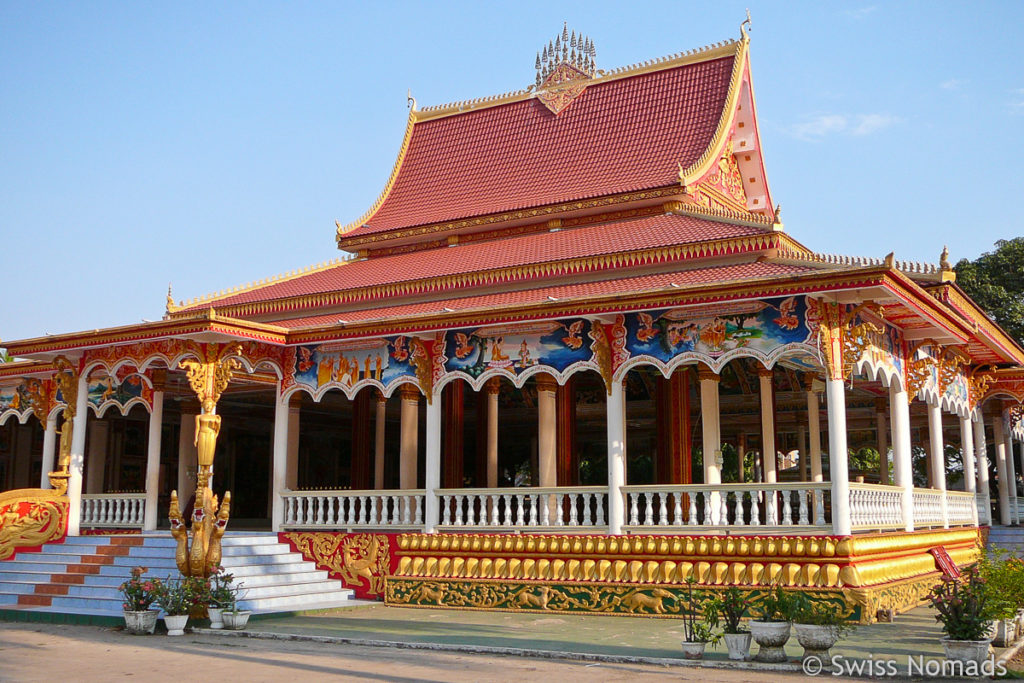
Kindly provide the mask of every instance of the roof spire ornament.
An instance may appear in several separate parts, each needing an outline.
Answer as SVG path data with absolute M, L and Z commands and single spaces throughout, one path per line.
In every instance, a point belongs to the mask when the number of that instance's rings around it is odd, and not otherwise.
M 749 8 L 746 8 L 746 18 L 741 24 L 740 28 L 741 32 L 741 40 L 749 40 L 749 34 L 748 32 L 752 25 L 751 16 Z
M 566 21 L 562 31 L 542 49 L 535 61 L 536 97 L 550 110 L 557 115 L 562 111 L 585 90 L 589 82 L 596 74 L 595 51 L 593 41 L 581 32 L 569 31 Z
M 176 308 L 173 300 L 172 293 L 172 283 L 169 283 L 167 293 L 166 302 L 165 313 L 169 314 Z

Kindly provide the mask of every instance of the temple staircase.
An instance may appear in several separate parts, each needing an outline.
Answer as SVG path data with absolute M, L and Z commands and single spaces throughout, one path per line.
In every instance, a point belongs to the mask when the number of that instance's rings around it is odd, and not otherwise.
M 987 548 L 999 548 L 1010 552 L 1018 556 L 1024 557 L 1024 526 L 1000 526 L 993 525 L 990 529 L 987 541 Z
M 12 559 L 0 563 L 0 609 L 65 614 L 122 617 L 122 604 L 119 587 L 129 576 L 132 568 L 140 565 L 148 568 L 146 576 L 161 579 L 178 576 L 174 558 L 175 542 L 168 532 L 148 534 L 68 537 L 65 542 L 45 544 L 38 552 L 21 552 Z M 222 566 L 245 588 L 239 607 L 259 613 L 286 612 L 346 606 L 352 598 L 352 591 L 342 587 L 341 582 L 328 579 L 328 574 L 279 541 L 274 533 L 229 533 L 223 537 Z

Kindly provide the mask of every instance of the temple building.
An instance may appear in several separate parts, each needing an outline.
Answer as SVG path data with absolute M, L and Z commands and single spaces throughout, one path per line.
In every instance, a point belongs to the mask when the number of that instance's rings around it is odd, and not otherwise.
M 185 302 L 169 300 L 158 322 L 5 342 L 16 361 L 0 365 L 0 490 L 50 488 L 52 471 L 67 491 L 67 533 L 166 529 L 172 490 L 185 510 L 202 477 L 217 495 L 231 490 L 231 528 L 271 530 L 360 591 L 397 604 L 512 609 L 631 611 L 628 596 L 656 588 L 671 593 L 693 576 L 701 586 L 741 585 L 754 591 L 779 582 L 846 605 L 851 618 L 864 621 L 918 604 L 949 560 L 961 566 L 976 559 L 986 526 L 1021 522 L 1018 468 L 1024 474 L 1024 350 L 960 289 L 944 250 L 939 264 L 906 263 L 889 255 L 845 256 L 812 252 L 786 230 L 769 184 L 753 86 L 748 36 L 622 68 L 599 70 L 593 41 L 564 29 L 536 56 L 534 83 L 522 91 L 425 108 L 412 100 L 397 159 L 380 195 L 362 216 L 336 229 L 341 259 Z M 200 432 L 210 434 L 212 465 L 200 462 Z

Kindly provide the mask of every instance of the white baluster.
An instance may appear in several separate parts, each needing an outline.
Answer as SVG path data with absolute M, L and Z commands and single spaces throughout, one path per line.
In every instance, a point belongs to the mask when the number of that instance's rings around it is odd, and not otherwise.
M 372 525 L 378 525 L 378 496 L 370 496 L 369 501 L 370 499 L 369 523 Z
M 776 495 L 774 491 L 769 491 L 765 493 L 766 507 L 766 525 L 771 526 L 776 525 Z
M 443 513 L 442 525 L 451 525 L 451 496 L 445 495 L 441 497 L 441 502 Z
M 704 508 L 703 512 L 704 516 L 703 521 L 704 525 L 712 525 L 712 506 L 711 502 L 712 496 L 710 491 L 704 491 Z
M 637 499 L 639 494 L 631 492 L 627 494 L 630 501 L 630 525 L 634 526 L 638 525 L 638 503 Z
M 750 519 L 749 526 L 760 526 L 760 516 L 761 512 L 760 507 L 760 496 L 758 492 L 750 491 Z
M 325 497 L 321 495 L 315 496 L 316 524 L 321 526 L 324 522 L 325 504 Z
M 592 494 L 588 493 L 583 495 L 582 499 L 583 503 L 582 516 L 582 525 L 587 526 L 591 526 L 591 500 Z
M 689 509 L 688 513 L 690 526 L 695 526 L 698 524 L 697 513 L 697 491 L 689 495 Z
M 500 525 L 500 496 L 497 494 L 490 494 L 489 499 L 490 499 L 489 522 L 490 526 L 496 526 Z
M 416 508 L 414 524 L 418 526 L 423 524 L 423 515 L 424 497 L 421 495 L 417 495 L 414 499 Z
M 792 513 L 790 495 L 790 491 L 782 491 L 783 511 L 783 525 L 792 525 Z
M 475 526 L 475 502 L 479 499 L 474 495 L 467 495 L 466 498 L 467 505 L 466 516 L 466 526 Z
M 411 499 L 409 495 L 402 495 L 402 525 L 409 525 L 411 521 Z
M 667 493 L 662 492 L 657 494 L 659 502 L 659 520 L 658 524 L 665 527 L 668 523 L 667 500 L 666 502 Z
M 719 523 L 723 526 L 728 526 L 728 491 L 723 491 L 720 497 L 720 502 L 721 500 Z
M 534 495 L 530 495 L 529 498 L 531 504 L 530 507 L 530 519 L 529 526 L 537 526 L 538 522 L 538 496 Z
M 815 525 L 820 526 L 825 526 L 824 501 L 824 494 L 822 490 L 816 491 L 814 496 L 815 504 Z
M 746 494 L 742 489 L 735 492 L 735 507 L 733 525 L 742 527 L 746 525 L 745 516 L 744 498 Z
M 462 508 L 463 495 L 455 495 L 455 519 L 454 524 L 457 526 L 462 526 L 463 523 Z
M 507 493 L 504 497 L 506 506 L 505 515 L 505 525 L 509 526 L 512 515 L 512 511 L 509 505 L 510 500 L 514 500 L 516 504 L 516 520 L 515 524 L 520 527 L 524 526 L 524 497 L 521 495 L 517 495 L 511 498 Z
M 602 494 L 596 494 L 595 526 L 604 526 L 606 522 L 604 511 L 604 502 Z
M 550 520 L 549 497 L 546 495 L 540 495 L 540 504 L 541 524 L 544 526 L 549 526 Z
M 367 511 L 368 513 L 367 496 L 359 496 L 360 514 L 360 524 L 368 524 Z
M 568 497 L 569 499 L 569 526 L 578 526 L 577 517 L 577 509 L 576 507 L 578 494 L 570 493 Z
M 653 500 L 653 492 L 648 492 L 644 495 L 645 499 L 645 503 L 643 523 L 645 525 L 654 525 Z
M 807 494 L 806 490 L 798 490 L 799 510 L 799 525 L 808 525 L 808 517 Z
M 672 525 L 681 525 L 683 521 L 682 518 L 682 497 L 684 494 L 677 492 L 672 495 L 673 499 L 673 508 Z

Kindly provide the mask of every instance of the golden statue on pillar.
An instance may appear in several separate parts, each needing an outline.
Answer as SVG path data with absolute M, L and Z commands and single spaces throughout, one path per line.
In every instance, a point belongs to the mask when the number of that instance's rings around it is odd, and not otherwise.
M 70 470 L 71 446 L 77 403 L 79 372 L 65 356 L 57 356 L 54 361 L 54 365 L 57 371 L 54 375 L 54 380 L 61 393 L 61 397 L 65 407 L 62 412 L 63 420 L 60 433 L 58 462 L 56 471 L 48 473 L 49 482 L 58 495 L 62 496 L 67 493 Z M 45 415 L 39 418 L 44 424 L 47 419 Z
M 202 411 L 196 418 L 195 442 L 198 462 L 195 501 L 191 516 L 191 545 L 189 545 L 189 532 L 180 509 L 177 491 L 172 492 L 169 515 L 172 536 L 177 540 L 176 563 L 183 576 L 208 577 L 221 562 L 221 539 L 226 529 L 230 513 L 230 492 L 225 492 L 224 500 L 220 502 L 209 486 L 221 421 L 221 417 L 215 413 L 217 401 L 230 380 L 231 372 L 240 367 L 238 360 L 230 356 L 240 353 L 240 346 L 209 344 L 200 347 L 197 360 L 188 359 L 180 362 L 179 366 L 186 371 L 190 385 L 200 399 Z

